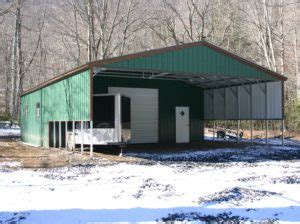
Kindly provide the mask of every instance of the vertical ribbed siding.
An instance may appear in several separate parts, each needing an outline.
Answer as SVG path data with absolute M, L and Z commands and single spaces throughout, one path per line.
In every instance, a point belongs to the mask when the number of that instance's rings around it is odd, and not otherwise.
M 48 122 L 54 120 L 60 121 L 83 120 L 90 120 L 90 71 L 88 70 L 61 81 L 44 88 L 42 93 L 43 105 L 42 109 L 43 113 L 43 145 L 47 147 L 48 145 Z
M 173 73 L 189 73 L 211 75 L 233 76 L 240 77 L 268 79 L 275 80 L 275 78 L 269 76 L 265 73 L 256 69 L 229 56 L 214 50 L 206 46 L 194 46 L 194 47 L 173 51 L 166 52 L 146 57 L 142 57 L 119 62 L 112 63 L 106 66 L 106 67 L 134 69 L 161 71 Z
M 202 89 L 179 81 L 172 81 L 141 79 L 134 79 L 102 77 L 96 76 L 94 79 L 94 93 L 99 94 L 108 92 L 108 87 L 150 88 L 158 89 L 159 97 L 159 143 L 171 143 L 175 142 L 175 106 L 186 106 L 190 107 L 190 141 L 200 141 L 203 137 L 203 99 L 203 93 Z M 94 105 L 95 108 L 98 105 Z
M 21 110 L 20 114 L 22 141 L 27 142 L 31 144 L 39 146 L 41 143 L 41 116 L 36 116 L 36 104 L 41 102 L 41 90 L 39 90 L 27 95 L 23 96 L 21 99 Z M 26 118 L 25 113 L 25 107 L 28 106 L 28 115 Z
M 77 74 L 41 89 L 35 92 L 25 95 L 21 99 L 21 121 L 22 141 L 37 145 L 42 145 L 48 148 L 48 122 L 54 120 L 58 121 L 79 120 L 90 120 L 90 70 L 85 71 Z M 37 118 L 35 114 L 35 106 L 37 102 L 41 102 L 41 117 Z M 25 105 L 28 104 L 29 115 L 27 119 L 25 116 Z

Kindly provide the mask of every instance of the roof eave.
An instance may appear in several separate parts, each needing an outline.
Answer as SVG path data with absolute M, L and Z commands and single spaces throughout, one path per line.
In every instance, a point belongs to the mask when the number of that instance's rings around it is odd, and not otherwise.
M 43 88 L 53 84 L 57 82 L 67 78 L 78 73 L 88 69 L 91 68 L 91 65 L 88 63 L 81 66 L 68 71 L 58 76 L 53 77 L 53 78 L 34 87 L 27 90 L 21 94 L 20 95 L 21 97 L 28 94 L 36 91 Z

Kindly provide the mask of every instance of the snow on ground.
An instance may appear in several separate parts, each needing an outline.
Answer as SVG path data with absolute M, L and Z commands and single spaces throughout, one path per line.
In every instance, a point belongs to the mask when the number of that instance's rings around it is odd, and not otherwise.
M 262 145 L 248 146 L 242 149 L 232 149 L 228 148 L 205 151 L 189 151 L 177 153 L 128 153 L 127 156 L 135 156 L 143 158 L 142 162 L 136 163 L 97 163 L 63 168 L 30 170 L 31 169 L 10 169 L 0 164 L 0 223 L 64 223 L 129 223 L 151 223 L 167 221 L 188 221 L 192 223 L 199 223 L 213 221 L 274 221 L 300 223 L 300 143 L 288 141 L 288 146 L 283 147 L 279 145 L 266 146 Z

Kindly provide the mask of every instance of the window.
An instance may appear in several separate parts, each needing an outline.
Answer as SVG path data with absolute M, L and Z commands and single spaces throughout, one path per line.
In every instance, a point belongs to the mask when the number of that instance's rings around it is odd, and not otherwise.
M 40 115 L 40 103 L 38 103 L 40 102 L 36 103 L 36 116 L 39 117 Z
M 25 105 L 25 116 L 27 119 L 28 115 L 28 105 Z
M 94 105 L 93 109 L 94 115 L 94 127 L 97 128 L 114 128 L 115 126 L 115 96 L 98 96 L 94 97 Z

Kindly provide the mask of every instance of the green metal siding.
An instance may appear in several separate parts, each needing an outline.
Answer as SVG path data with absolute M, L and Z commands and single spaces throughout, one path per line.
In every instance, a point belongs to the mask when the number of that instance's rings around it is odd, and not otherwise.
M 132 79 L 96 76 L 94 79 L 94 94 L 108 93 L 108 87 L 121 87 L 144 88 L 153 88 L 158 89 L 159 93 L 159 141 L 162 143 L 175 143 L 175 106 L 188 106 L 190 109 L 190 141 L 199 141 L 203 139 L 203 89 L 178 81 L 153 80 L 143 79 Z
M 41 102 L 41 90 L 40 90 L 27 95 L 23 96 L 21 102 L 21 114 L 20 118 L 21 122 L 21 137 L 22 141 L 35 145 L 40 146 L 41 144 L 41 116 L 36 116 L 36 104 Z M 26 118 L 25 113 L 25 107 L 28 106 L 28 115 Z
M 270 76 L 264 72 L 257 69 L 247 64 L 241 62 L 231 57 L 206 46 L 196 46 L 179 50 L 170 51 L 146 57 L 141 57 L 108 64 L 106 67 L 128 69 L 147 70 L 160 71 L 172 73 L 184 73 L 201 74 L 209 76 L 215 75 L 230 76 L 248 78 L 257 78 L 262 79 L 275 80 L 275 78 Z
M 49 121 L 90 120 L 90 70 L 87 70 L 48 86 L 22 97 L 21 102 L 21 117 L 22 139 L 24 141 L 33 144 L 48 147 L 49 130 L 48 123 Z M 35 115 L 35 103 L 39 100 L 41 104 L 41 116 L 39 121 Z M 28 104 L 29 115 L 27 119 L 25 116 L 25 105 Z

